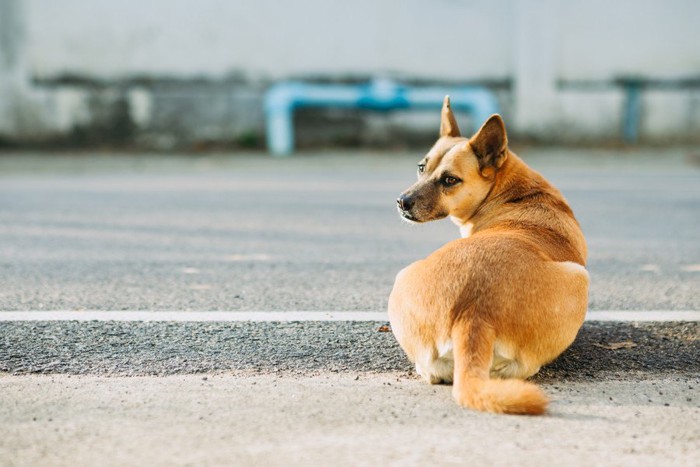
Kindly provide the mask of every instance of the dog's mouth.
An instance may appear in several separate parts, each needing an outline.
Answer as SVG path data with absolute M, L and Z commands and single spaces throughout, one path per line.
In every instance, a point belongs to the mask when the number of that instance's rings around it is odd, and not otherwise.
M 411 223 L 418 223 L 421 222 L 408 211 L 406 211 L 399 209 L 399 213 L 402 219 L 407 221 Z

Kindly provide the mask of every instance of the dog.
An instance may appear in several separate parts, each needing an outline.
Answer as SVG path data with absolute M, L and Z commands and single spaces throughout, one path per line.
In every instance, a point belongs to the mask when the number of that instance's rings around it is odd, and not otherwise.
M 427 257 L 408 266 L 398 273 L 389 299 L 388 309 L 392 332 L 421 377 L 432 384 L 453 383 L 452 394 L 459 405 L 476 410 L 498 413 L 539 415 L 546 412 L 548 398 L 538 386 L 525 380 L 562 353 L 574 340 L 585 318 L 588 300 L 589 275 L 585 268 L 587 245 L 580 226 L 567 202 L 559 191 L 509 149 L 505 125 L 500 115 L 493 114 L 469 140 L 461 135 L 447 96 L 442 107 L 439 139 L 418 165 L 418 180 L 398 197 L 397 203 L 400 216 L 411 223 L 421 223 L 448 217 L 459 226 L 461 237 L 446 244 Z

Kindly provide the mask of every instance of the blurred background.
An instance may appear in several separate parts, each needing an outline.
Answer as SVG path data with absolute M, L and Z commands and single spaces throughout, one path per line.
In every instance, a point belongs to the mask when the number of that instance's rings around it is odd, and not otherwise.
M 293 79 L 314 83 L 356 84 L 384 78 L 408 86 L 478 86 L 492 94 L 509 126 L 512 140 L 570 144 L 689 143 L 700 142 L 700 3 L 693 0 L 646 1 L 464 0 L 358 0 L 353 2 L 248 0 L 153 0 L 146 2 L 127 0 L 1 0 L 0 5 L 0 146 L 132 148 L 163 151 L 220 148 L 264 149 L 266 128 L 263 102 L 267 90 L 276 82 Z M 358 108 L 305 107 L 293 115 L 298 148 L 343 147 L 408 147 L 432 141 L 437 129 L 436 111 L 406 108 L 383 112 Z
M 442 99 L 449 91 L 462 133 L 468 135 L 494 111 L 504 114 L 511 148 L 561 189 L 571 204 L 590 244 L 591 309 L 700 309 L 700 153 L 694 145 L 700 142 L 700 2 L 692 0 L 641 1 L 465 0 L 357 0 L 352 2 L 245 0 L 60 0 L 0 0 L 0 310 L 81 309 L 188 310 L 384 310 L 397 271 L 459 235 L 449 220 L 410 228 L 397 215 L 395 198 L 415 180 L 416 164 L 437 137 Z

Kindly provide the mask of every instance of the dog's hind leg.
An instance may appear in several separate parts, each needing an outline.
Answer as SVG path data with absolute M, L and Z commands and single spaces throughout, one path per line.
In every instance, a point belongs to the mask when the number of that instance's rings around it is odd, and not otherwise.
M 431 384 L 447 384 L 452 383 L 454 370 L 453 350 L 451 341 L 447 341 L 437 348 L 432 346 L 424 348 L 419 354 L 416 360 L 416 371 L 424 379 Z

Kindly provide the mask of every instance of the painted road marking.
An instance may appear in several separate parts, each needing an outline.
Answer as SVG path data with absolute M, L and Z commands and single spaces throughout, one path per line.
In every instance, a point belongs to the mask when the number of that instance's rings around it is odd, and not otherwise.
M 56 311 L 0 311 L 0 322 L 19 321 L 138 321 L 145 322 L 160 321 L 183 322 L 282 322 L 305 321 L 349 321 L 366 322 L 370 321 L 385 322 L 389 320 L 386 312 L 359 311 L 204 311 L 106 311 L 88 310 L 82 311 L 58 310 Z M 586 321 L 654 321 L 659 322 L 682 321 L 700 321 L 700 311 L 694 310 L 682 311 L 664 310 L 627 311 L 621 310 L 588 311 Z
M 0 312 L 0 321 L 68 321 L 72 320 L 83 321 L 160 321 L 193 322 L 280 322 L 305 321 L 388 321 L 388 316 L 386 312 L 340 311 L 341 312 L 322 311 L 221 311 L 99 311 L 32 311 L 16 312 L 12 311 Z

